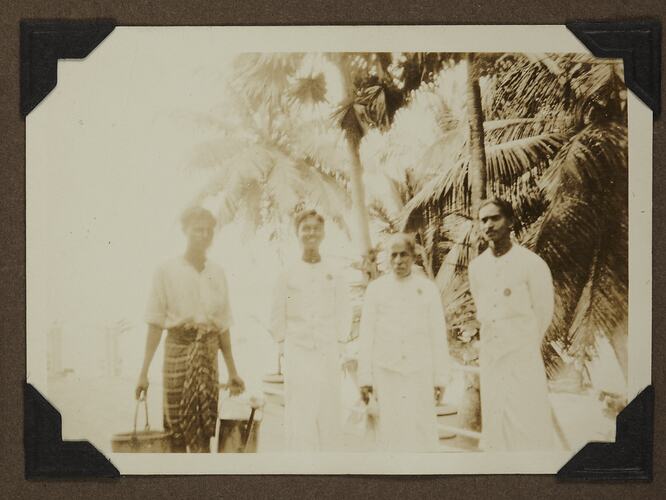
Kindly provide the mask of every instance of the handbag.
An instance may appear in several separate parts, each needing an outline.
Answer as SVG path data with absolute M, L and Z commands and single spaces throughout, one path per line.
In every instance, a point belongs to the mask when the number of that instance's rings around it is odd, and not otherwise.
M 115 453 L 166 453 L 171 451 L 170 440 L 170 433 L 163 431 L 154 431 L 150 429 L 148 413 L 148 408 L 144 392 L 137 402 L 134 417 L 134 426 L 132 432 L 115 434 L 112 438 L 112 451 Z M 143 402 L 145 410 L 145 425 L 143 430 L 137 432 L 137 425 L 139 408 Z

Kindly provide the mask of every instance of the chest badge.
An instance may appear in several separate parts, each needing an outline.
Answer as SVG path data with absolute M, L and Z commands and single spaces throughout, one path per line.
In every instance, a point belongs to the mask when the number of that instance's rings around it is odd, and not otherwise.
M 510 296 L 512 292 L 510 288 L 505 288 L 503 292 L 504 296 Z
M 327 280 L 331 280 L 333 279 L 331 274 L 326 274 L 326 278 Z
M 420 295 L 422 294 L 422 290 L 419 288 L 417 288 L 417 294 Z

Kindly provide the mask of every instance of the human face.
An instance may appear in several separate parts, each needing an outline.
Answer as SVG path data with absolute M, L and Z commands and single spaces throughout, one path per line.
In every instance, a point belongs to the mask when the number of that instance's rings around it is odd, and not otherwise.
M 188 241 L 188 247 L 193 250 L 204 252 L 209 248 L 212 242 L 214 234 L 214 227 L 207 221 L 202 219 L 193 221 L 186 227 L 185 231 Z
M 510 237 L 511 229 L 510 220 L 505 217 L 498 206 L 492 203 L 482 207 L 479 212 L 479 218 L 484 235 L 488 241 L 492 241 L 494 244 L 506 242 Z
M 397 241 L 392 243 L 389 249 L 389 258 L 391 267 L 395 275 L 399 278 L 404 278 L 410 275 L 414 260 L 414 256 L 406 243 Z
M 298 238 L 305 250 L 318 250 L 324 237 L 324 228 L 322 223 L 314 216 L 311 216 L 304 219 L 300 224 L 297 231 Z

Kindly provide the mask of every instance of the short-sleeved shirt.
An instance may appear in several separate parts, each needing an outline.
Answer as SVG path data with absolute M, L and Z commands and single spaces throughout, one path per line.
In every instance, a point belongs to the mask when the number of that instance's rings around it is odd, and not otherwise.
M 223 331 L 231 327 L 233 322 L 225 273 L 222 268 L 207 259 L 204 269 L 199 273 L 184 257 L 178 257 L 167 262 L 159 267 L 154 274 L 153 283 L 146 310 L 146 322 L 166 329 L 170 329 L 190 323 L 213 326 Z

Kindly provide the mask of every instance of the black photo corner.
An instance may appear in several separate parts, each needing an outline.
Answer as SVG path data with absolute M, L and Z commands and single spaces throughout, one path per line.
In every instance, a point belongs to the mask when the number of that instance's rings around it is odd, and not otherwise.
M 24 20 L 20 27 L 20 114 L 26 117 L 57 85 L 57 59 L 84 59 L 114 30 L 116 23 L 108 18 L 76 21 L 48 20 Z M 618 415 L 616 423 L 616 443 L 587 443 L 557 474 L 557 480 L 569 481 L 652 480 L 652 468 L 654 389 L 649 385 Z M 31 384 L 24 383 L 24 428 L 25 474 L 27 479 L 119 478 L 119 472 L 108 459 L 87 441 L 63 441 L 61 435 L 61 415 Z M 653 112 L 655 117 L 660 113 L 660 92 L 661 24 L 653 21 L 601 22 L 573 21 L 565 25 L 596 57 L 623 58 L 626 84 Z
M 62 423 L 60 414 L 44 397 L 41 393 L 30 384 L 26 383 L 24 387 L 24 434 L 25 478 L 30 479 L 85 478 L 112 478 L 119 477 L 119 472 L 111 462 L 88 441 L 63 441 L 61 435 Z

